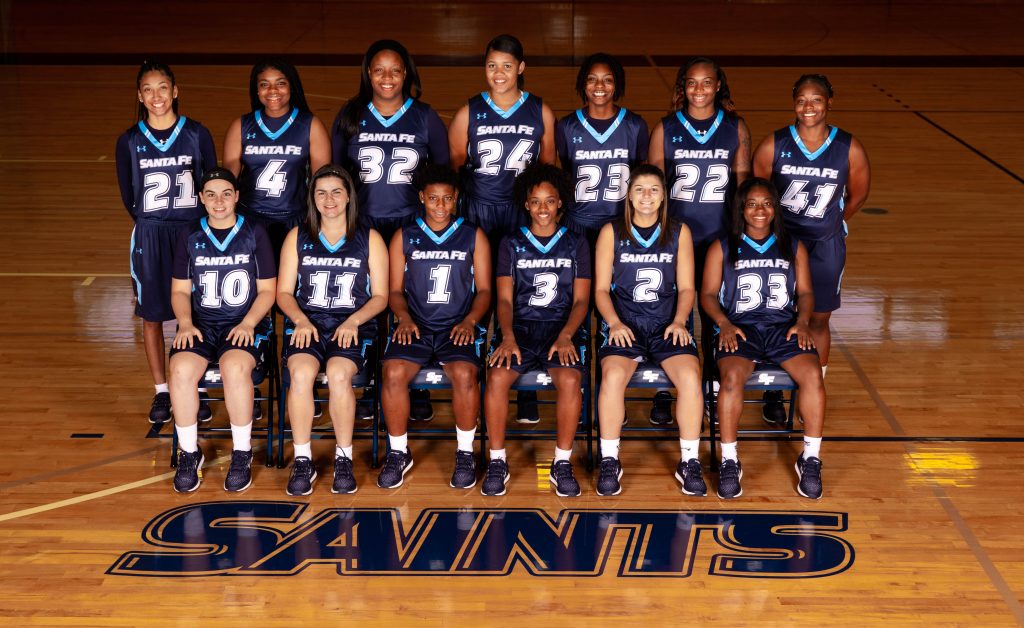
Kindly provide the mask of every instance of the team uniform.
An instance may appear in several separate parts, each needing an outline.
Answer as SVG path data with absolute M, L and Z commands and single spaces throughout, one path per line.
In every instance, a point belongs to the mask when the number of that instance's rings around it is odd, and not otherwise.
M 719 298 L 723 311 L 729 320 L 744 332 L 747 340 L 737 337 L 738 349 L 731 352 L 716 349 L 715 360 L 736 356 L 759 362 L 779 364 L 804 353 L 816 354 L 816 349 L 801 349 L 795 334 L 790 340 L 786 339 L 787 332 L 795 323 L 797 317 L 796 302 L 796 263 L 797 239 L 792 241 L 792 261 L 784 259 L 775 235 L 770 236 L 762 242 L 758 242 L 743 234 L 736 251 L 729 251 L 729 238 L 720 239 L 723 254 L 722 283 Z
M 698 355 L 694 342 L 680 346 L 663 337 L 665 330 L 675 317 L 677 304 L 676 266 L 681 225 L 670 223 L 668 241 L 663 244 L 657 242 L 661 227 L 657 225 L 645 228 L 630 226 L 635 243 L 623 233 L 619 223 L 613 223 L 615 243 L 612 274 L 611 299 L 620 320 L 633 331 L 635 338 L 632 346 L 622 347 L 612 345 L 609 340 L 609 324 L 602 322 L 603 341 L 599 351 L 600 358 L 611 356 L 623 356 L 639 362 L 647 361 L 658 363 L 676 355 Z
M 585 238 L 562 227 L 549 237 L 537 237 L 526 227 L 521 227 L 519 232 L 503 239 L 499 249 L 496 276 L 513 278 L 513 331 L 522 354 L 522 362 L 513 361 L 511 368 L 521 374 L 531 370 L 561 368 L 557 355 L 549 359 L 547 354 L 565 325 L 572 309 L 574 280 L 579 279 L 590 279 L 592 275 L 589 249 Z M 587 330 L 585 324 L 572 336 L 581 360 L 571 367 L 584 370 L 586 362 Z M 501 344 L 501 331 L 499 326 L 492 341 L 492 350 Z
M 302 353 L 314 356 L 323 367 L 332 357 L 342 357 L 351 361 L 360 369 L 365 367 L 367 349 L 372 346 L 377 330 L 376 318 L 359 325 L 357 343 L 344 349 L 332 337 L 337 328 L 350 316 L 364 306 L 371 296 L 369 269 L 369 246 L 370 228 L 361 227 L 332 246 L 321 232 L 316 239 L 311 237 L 306 229 L 299 228 L 296 241 L 298 268 L 295 298 L 303 312 L 317 329 L 319 340 L 311 338 L 309 346 L 299 349 L 286 340 L 283 355 L 284 362 L 292 355 Z M 294 324 L 286 319 L 285 335 L 290 336 L 294 331 Z
M 417 192 L 412 184 L 412 175 L 420 165 L 428 162 L 446 166 L 449 162 L 447 130 L 437 114 L 429 105 L 409 98 L 399 110 L 385 119 L 370 102 L 359 117 L 357 134 L 346 138 L 340 125 L 341 113 L 335 123 L 332 142 L 334 162 L 342 165 L 352 172 L 358 172 L 360 218 L 363 223 L 381 232 L 387 242 L 396 229 L 412 223 L 421 207 Z
M 479 366 L 485 329 L 477 324 L 474 344 L 458 346 L 449 337 L 453 327 L 464 319 L 470 311 L 475 291 L 473 266 L 477 228 L 460 217 L 451 222 L 442 233 L 435 232 L 419 217 L 414 224 L 400 229 L 406 263 L 404 278 L 404 292 L 412 318 L 420 330 L 420 338 L 414 338 L 411 344 L 403 345 L 389 340 L 383 360 L 402 359 L 422 365 L 435 361 L 441 364 L 457 361 L 467 361 Z
M 276 278 L 276 268 L 269 238 L 263 227 L 237 215 L 235 227 L 228 229 L 212 229 L 205 218 L 200 219 L 198 228 L 180 237 L 175 253 L 173 275 L 175 279 L 191 280 L 191 307 L 193 324 L 201 332 L 203 339 L 194 338 L 192 348 L 171 349 L 171 355 L 183 351 L 197 354 L 211 362 L 217 362 L 222 354 L 230 350 L 244 350 L 255 358 L 258 368 L 264 364 L 271 326 L 268 320 L 263 320 L 256 326 L 254 344 L 250 346 L 234 346 L 225 338 L 231 329 L 241 323 L 252 306 L 257 294 L 257 280 Z
M 196 121 L 179 116 L 176 124 L 168 130 L 154 130 L 142 121 L 125 132 L 118 140 L 116 150 L 118 177 L 124 204 L 135 222 L 131 240 L 130 271 L 136 302 L 135 314 L 147 321 L 160 322 L 174 319 L 170 296 L 173 251 L 182 232 L 190 230 L 206 212 L 198 199 L 198 183 L 206 170 L 216 166 L 217 162 L 213 141 L 208 130 Z
M 635 165 L 646 161 L 649 136 L 648 128 L 641 116 L 620 107 L 617 116 L 607 120 L 594 119 L 588 116 L 585 109 L 579 109 L 559 120 L 556 126 L 556 146 L 562 166 L 572 177 L 575 183 L 575 203 L 570 205 L 567 214 L 567 226 L 574 231 L 586 235 L 592 246 L 603 224 L 622 216 L 628 191 L 630 170 Z
M 524 91 L 518 101 L 506 111 L 494 104 L 486 91 L 469 99 L 468 146 L 465 183 L 467 214 L 469 220 L 479 226 L 496 245 L 499 236 L 513 233 L 525 223 L 525 211 L 513 202 L 513 188 L 515 177 L 524 170 L 529 163 L 539 158 L 544 131 L 543 106 L 540 98 Z
M 845 226 L 843 219 L 844 199 L 849 173 L 849 155 L 852 139 L 849 133 L 832 126 L 827 140 L 814 152 L 807 150 L 794 125 L 775 131 L 772 170 L 772 181 L 781 194 L 782 215 L 788 231 L 807 247 L 816 312 L 830 312 L 839 308 L 841 301 L 841 282 L 846 259 Z

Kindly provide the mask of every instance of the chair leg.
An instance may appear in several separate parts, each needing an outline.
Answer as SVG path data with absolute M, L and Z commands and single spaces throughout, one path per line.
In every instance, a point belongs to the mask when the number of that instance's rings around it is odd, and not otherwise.
M 176 468 L 177 460 L 178 440 L 177 433 L 172 420 L 172 444 L 170 460 L 170 468 Z
M 709 438 L 711 453 L 711 471 L 716 472 L 719 470 L 719 463 L 717 443 L 717 433 L 716 429 L 717 421 L 717 398 L 714 394 L 713 387 L 709 396 Z

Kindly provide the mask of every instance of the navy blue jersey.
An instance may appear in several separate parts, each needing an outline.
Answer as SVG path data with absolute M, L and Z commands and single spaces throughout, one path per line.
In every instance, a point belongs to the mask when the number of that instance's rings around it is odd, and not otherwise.
M 575 180 L 575 204 L 570 204 L 569 216 L 578 223 L 599 226 L 622 214 L 627 195 L 631 168 L 646 159 L 646 154 L 640 155 L 641 144 L 646 145 L 647 125 L 640 116 L 621 107 L 617 116 L 603 132 L 598 132 L 582 108 L 558 121 L 556 128 L 557 144 L 564 147 L 562 165 Z
M 787 229 L 801 240 L 825 240 L 843 233 L 844 196 L 849 174 L 849 154 L 853 136 L 833 126 L 825 142 L 814 152 L 808 151 L 793 125 L 777 130 L 774 135 L 774 153 L 772 167 L 772 181 L 779 191 L 781 203 L 786 210 L 782 213 Z
M 661 233 L 661 226 L 642 228 L 631 226 L 634 241 L 621 232 L 621 224 L 612 222 L 615 236 L 612 276 L 611 297 L 617 313 L 627 323 L 641 319 L 666 323 L 673 319 L 677 305 L 676 264 L 680 226 L 676 223 L 670 223 L 668 240 L 660 246 L 657 242 Z
M 735 189 L 734 161 L 739 145 L 739 118 L 728 115 L 720 108 L 716 115 L 706 120 L 697 120 L 680 111 L 663 118 L 664 166 L 669 188 L 669 213 L 672 218 L 683 221 L 690 228 L 694 243 L 698 245 L 713 241 L 727 232 L 729 202 Z
M 435 232 L 421 219 L 417 219 L 415 224 L 402 228 L 403 252 L 405 257 L 404 290 L 410 312 L 417 325 L 432 331 L 447 331 L 463 320 L 470 311 L 475 292 L 474 271 L 473 267 L 477 228 L 459 217 L 451 223 L 446 230 L 439 234 Z
M 728 237 L 720 240 L 723 253 L 722 284 L 719 295 L 719 300 L 728 319 L 736 325 L 751 325 L 789 323 L 796 319 L 796 252 L 798 241 L 792 239 L 792 263 L 783 257 L 775 235 L 771 236 L 761 243 L 753 240 L 743 234 L 737 251 L 730 251 Z
M 584 236 L 574 233 L 562 226 L 544 244 L 526 227 L 521 227 L 519 232 L 502 240 L 496 276 L 511 276 L 513 280 L 513 318 L 515 322 L 524 321 L 565 322 L 568 318 L 572 307 L 574 281 L 578 278 L 590 279 L 589 250 Z
M 312 114 L 294 108 L 287 117 L 279 119 L 267 119 L 260 110 L 243 116 L 241 120 L 242 152 L 242 169 L 240 181 L 241 195 L 241 205 L 249 212 L 277 220 L 283 220 L 306 210 L 306 203 Z M 271 130 L 270 126 L 275 126 L 276 130 Z
M 307 229 L 300 227 L 297 232 L 296 249 L 298 257 L 297 282 L 295 297 L 301 309 L 314 323 L 323 328 L 332 328 L 365 305 L 371 295 L 369 269 L 369 228 L 361 227 L 332 246 L 321 231 L 317 238 L 311 237 Z
M 198 197 L 198 184 L 205 170 L 215 167 L 217 163 L 204 163 L 200 138 L 210 134 L 199 122 L 180 116 L 165 141 L 159 141 L 145 122 L 141 121 L 125 133 L 131 157 L 131 188 L 134 196 L 132 213 L 136 220 L 149 220 L 169 222 L 191 222 L 207 214 Z
M 523 171 L 529 163 L 538 159 L 544 130 L 542 99 L 524 91 L 518 102 L 505 111 L 495 105 L 486 91 L 469 99 L 469 112 L 467 170 L 468 175 L 467 194 L 479 203 L 490 204 L 512 203 L 513 198 L 513 186 L 515 177 Z
M 253 304 L 257 293 L 257 279 L 276 276 L 272 267 L 273 256 L 269 251 L 257 251 L 258 243 L 263 242 L 262 246 L 269 246 L 269 240 L 265 233 L 259 238 L 256 232 L 260 227 L 238 215 L 234 228 L 220 240 L 211 229 L 205 217 L 200 220 L 198 228 L 184 239 L 188 257 L 188 277 L 192 282 L 192 316 L 194 322 L 215 326 L 233 326 L 241 322 Z M 258 258 L 269 259 L 272 268 L 260 268 Z

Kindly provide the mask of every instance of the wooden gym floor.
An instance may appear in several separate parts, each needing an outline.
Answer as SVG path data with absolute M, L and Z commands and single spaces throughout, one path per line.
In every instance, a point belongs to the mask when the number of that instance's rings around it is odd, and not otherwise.
M 1024 12 L 1018 3 L 680 3 L 528 2 L 496 4 L 319 2 L 135 3 L 6 2 L 0 3 L 6 60 L 0 68 L 0 212 L 7 226 L 0 238 L 0 371 L 4 452 L 0 459 L 0 623 L 12 625 L 149 625 L 199 622 L 501 624 L 646 622 L 1013 625 L 1024 622 L 1024 560 L 1020 367 L 1024 298 L 1017 276 L 1022 262 L 1024 44 L 1016 31 Z M 177 71 L 183 112 L 210 127 L 219 148 L 228 122 L 247 109 L 247 66 L 258 52 L 295 55 L 313 110 L 327 123 L 356 86 L 358 57 L 371 40 L 389 35 L 406 43 L 423 66 L 424 98 L 446 117 L 484 83 L 475 57 L 491 35 L 516 32 L 527 46 L 527 88 L 545 97 L 560 117 L 575 107 L 573 58 L 602 48 L 629 60 L 626 105 L 654 123 L 665 111 L 676 64 L 692 52 L 720 57 L 755 141 L 791 120 L 789 85 L 803 71 L 825 71 L 838 89 L 831 121 L 859 136 L 872 161 L 873 187 L 867 206 L 852 222 L 842 310 L 835 315 L 824 462 L 826 497 L 815 503 L 795 495 L 792 465 L 800 441 L 784 437 L 743 439 L 744 497 L 730 502 L 682 497 L 670 473 L 678 453 L 676 442 L 625 442 L 623 494 L 599 499 L 580 461 L 581 499 L 558 499 L 545 481 L 553 443 L 512 442 L 509 447 L 513 476 L 507 496 L 493 500 L 446 486 L 454 442 L 413 443 L 417 463 L 405 486 L 391 493 L 376 489 L 366 441 L 357 441 L 357 495 L 336 497 L 328 492 L 330 439 L 314 442 L 322 477 L 311 498 L 286 497 L 287 471 L 256 466 L 254 487 L 239 496 L 221 491 L 229 440 L 207 439 L 207 482 L 193 495 L 171 491 L 167 438 L 151 438 L 145 416 L 152 393 L 127 273 L 128 218 L 121 208 L 113 166 L 114 139 L 134 120 L 133 80 L 138 62 L 151 51 L 165 56 Z M 645 407 L 636 406 L 631 424 L 643 424 Z

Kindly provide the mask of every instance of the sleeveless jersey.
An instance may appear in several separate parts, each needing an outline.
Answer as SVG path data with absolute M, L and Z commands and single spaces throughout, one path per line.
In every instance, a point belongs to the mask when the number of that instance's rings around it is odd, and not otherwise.
M 616 311 L 625 322 L 643 319 L 667 323 L 674 317 L 677 304 L 676 263 L 680 225 L 670 223 L 668 241 L 663 245 L 657 245 L 660 228 L 639 230 L 634 226 L 630 227 L 639 244 L 635 243 L 624 234 L 619 223 L 613 223 L 615 241 L 613 261 L 611 295 Z
M 410 312 L 418 326 L 434 331 L 449 330 L 464 319 L 470 310 L 475 291 L 473 263 L 476 240 L 476 227 L 460 218 L 453 221 L 443 233 L 437 234 L 419 217 L 414 224 L 402 228 L 403 250 L 406 262 L 404 277 L 404 290 Z
M 581 236 L 561 226 L 544 246 L 527 227 L 521 227 L 519 232 L 504 239 L 501 246 L 508 246 L 511 264 L 510 273 L 513 280 L 513 312 L 515 321 L 563 322 L 567 320 L 572 307 L 574 282 L 577 277 L 578 271 L 575 257 Z
M 733 163 L 739 144 L 738 119 L 719 109 L 716 115 L 707 120 L 695 120 L 680 110 L 662 120 L 663 126 L 665 169 L 669 189 L 669 213 L 672 218 L 683 221 L 690 228 L 694 243 L 698 245 L 712 241 L 727 233 L 728 209 L 735 186 Z
M 163 142 L 158 141 L 143 121 L 128 131 L 128 143 L 133 156 L 132 167 L 132 188 L 135 194 L 134 213 L 137 220 L 183 223 L 194 221 L 207 214 L 198 197 L 198 185 L 205 170 L 217 165 L 203 163 L 199 142 L 199 132 L 204 129 L 198 122 L 180 116 L 170 136 Z
M 792 239 L 793 262 L 787 261 L 782 255 L 774 234 L 760 244 L 743 234 L 737 251 L 729 251 L 729 241 L 728 237 L 720 239 L 723 253 L 722 284 L 719 295 L 719 300 L 728 319 L 736 325 L 790 324 L 796 317 L 796 267 L 795 262 L 798 240 Z
M 310 127 L 313 116 L 294 107 L 278 129 L 272 132 L 267 126 L 261 110 L 244 115 L 241 122 L 242 147 L 241 204 L 247 211 L 275 220 L 283 220 L 306 210 Z
M 241 322 L 253 304 L 257 291 L 256 237 L 253 224 L 242 216 L 238 216 L 234 227 L 222 241 L 218 240 L 208 225 L 207 218 L 202 218 L 197 229 L 189 235 L 186 242 L 189 256 L 189 272 L 192 282 L 192 314 L 194 321 L 215 326 L 233 326 Z
M 628 191 L 630 168 L 639 161 L 638 150 L 638 138 L 643 125 L 642 119 L 636 114 L 620 107 L 618 115 L 604 133 L 598 133 L 590 123 L 581 108 L 560 120 L 557 129 L 569 151 L 569 162 L 563 165 L 575 182 L 575 204 L 569 209 L 569 215 L 573 220 L 590 225 L 602 225 L 622 214 Z
M 505 204 L 513 202 L 513 184 L 516 176 L 524 170 L 528 163 L 538 159 L 544 128 L 542 99 L 523 91 L 520 100 L 505 112 L 491 102 L 490 95 L 485 92 L 469 99 L 469 114 L 467 168 L 467 194 L 478 202 L 486 204 Z
M 802 240 L 823 240 L 843 234 L 843 220 L 844 196 L 849 174 L 849 152 L 853 136 L 833 126 L 824 144 L 813 152 L 808 151 L 793 125 L 777 130 L 774 135 L 774 154 L 772 168 L 772 180 L 781 197 L 781 203 L 785 209 L 782 214 L 786 226 L 792 234 Z
M 318 326 L 325 329 L 332 329 L 365 305 L 371 295 L 369 271 L 369 228 L 361 227 L 332 246 L 321 232 L 317 238 L 312 238 L 306 229 L 300 227 L 297 232 L 296 249 L 298 257 L 298 278 L 295 296 L 301 309 Z
M 358 193 L 360 212 L 374 218 L 400 218 L 416 212 L 420 207 L 418 195 L 412 184 L 412 176 L 418 166 L 428 161 L 428 129 L 427 116 L 432 112 L 429 106 L 409 98 L 395 114 L 385 120 L 370 103 L 359 117 L 359 131 L 350 140 L 347 146 L 347 165 L 352 173 L 358 169 L 360 183 Z

